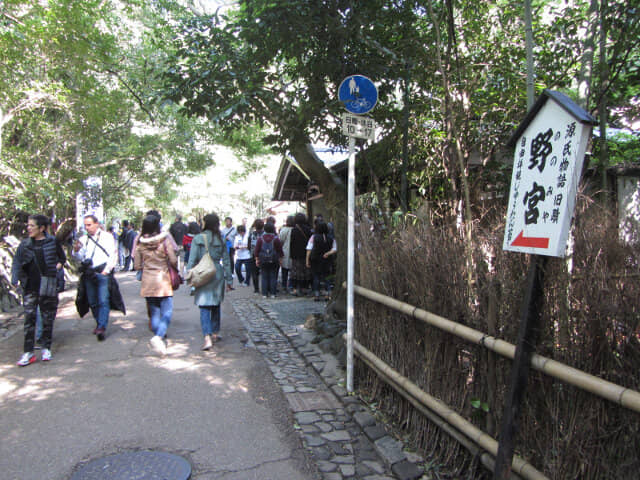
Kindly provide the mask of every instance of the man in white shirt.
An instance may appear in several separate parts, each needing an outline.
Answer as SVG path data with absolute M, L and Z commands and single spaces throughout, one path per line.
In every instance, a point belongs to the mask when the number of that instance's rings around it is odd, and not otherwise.
M 98 341 L 104 341 L 110 310 L 109 287 L 109 277 L 117 263 L 117 249 L 113 236 L 101 229 L 97 217 L 88 214 L 84 219 L 84 224 L 87 234 L 82 237 L 74 244 L 73 253 L 74 258 L 80 260 L 86 267 L 81 279 L 84 283 L 90 308 L 97 325 L 93 332 L 97 337 Z
M 221 229 L 221 233 L 222 237 L 225 242 L 227 249 L 229 253 L 230 262 L 233 272 L 234 264 L 235 244 L 235 240 L 237 233 L 236 229 L 233 225 L 232 217 L 225 217 L 225 227 Z
M 234 245 L 237 261 L 236 259 L 235 269 L 236 275 L 241 285 L 244 284 L 249 287 L 250 277 L 250 263 L 252 258 L 251 253 L 248 248 L 249 239 L 249 235 L 244 225 L 239 225 L 237 228 L 237 233 Z M 242 274 L 242 265 L 245 265 L 245 275 Z

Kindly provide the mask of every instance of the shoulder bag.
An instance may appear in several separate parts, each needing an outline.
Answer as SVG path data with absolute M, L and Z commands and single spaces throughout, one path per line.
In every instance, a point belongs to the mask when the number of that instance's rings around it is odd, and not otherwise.
M 183 282 L 183 280 L 178 271 L 170 262 L 166 245 L 166 243 L 163 243 L 165 253 L 167 257 L 167 264 L 171 282 L 171 286 L 174 291 L 178 289 Z
M 205 253 L 197 264 L 187 273 L 186 280 L 192 286 L 197 288 L 209 282 L 216 274 L 216 267 L 214 262 L 209 253 L 208 236 L 203 232 L 203 236 L 205 244 Z

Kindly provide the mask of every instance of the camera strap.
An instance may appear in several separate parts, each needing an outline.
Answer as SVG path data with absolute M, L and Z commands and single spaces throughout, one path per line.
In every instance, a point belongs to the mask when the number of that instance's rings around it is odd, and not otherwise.
M 91 241 L 95 244 L 95 246 L 92 252 L 92 254 L 90 258 L 93 259 L 96 249 L 96 248 L 100 248 L 109 258 L 109 255 L 106 249 L 102 246 L 95 240 L 89 235 L 88 238 Z M 100 237 L 100 232 L 98 232 L 98 240 Z

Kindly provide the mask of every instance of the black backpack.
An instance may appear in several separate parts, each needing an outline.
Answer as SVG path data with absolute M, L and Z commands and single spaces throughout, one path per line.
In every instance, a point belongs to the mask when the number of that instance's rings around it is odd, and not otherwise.
M 276 237 L 275 236 L 269 241 L 265 241 L 264 237 L 262 237 L 262 245 L 258 256 L 261 265 L 268 264 L 276 263 L 277 259 L 277 254 L 275 250 L 274 243 Z

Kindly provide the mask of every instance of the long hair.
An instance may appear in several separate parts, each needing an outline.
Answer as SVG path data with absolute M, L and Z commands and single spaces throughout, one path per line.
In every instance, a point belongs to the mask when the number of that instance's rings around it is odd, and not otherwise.
M 154 235 L 160 233 L 160 218 L 155 215 L 147 215 L 143 220 L 142 224 L 141 233 L 140 237 L 147 235 Z
M 262 231 L 264 228 L 264 221 L 261 219 L 256 219 L 254 222 L 252 227 L 257 231 Z
M 203 220 L 204 222 L 204 226 L 203 231 L 208 230 L 214 235 L 219 237 L 222 242 L 222 238 L 220 232 L 220 222 L 219 218 L 216 214 L 212 213 L 204 216 Z
M 307 218 L 305 214 L 300 212 L 299 212 L 295 214 L 294 221 L 295 225 L 306 225 L 307 221 Z

